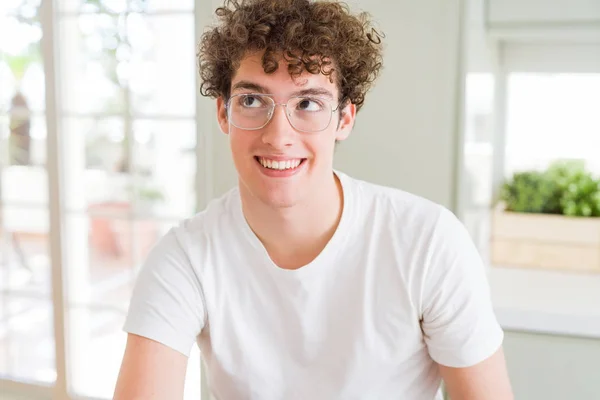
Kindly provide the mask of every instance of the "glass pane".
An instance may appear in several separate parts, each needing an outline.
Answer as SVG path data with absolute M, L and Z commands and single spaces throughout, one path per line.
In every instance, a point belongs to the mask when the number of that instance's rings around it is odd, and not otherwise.
M 113 394 L 126 342 L 126 336 L 122 330 L 125 318 L 124 312 L 83 307 L 69 307 L 69 319 L 68 336 L 70 340 L 68 344 L 69 351 L 70 377 L 70 392 L 77 396 L 83 396 L 101 399 L 111 399 Z
M 139 120 L 134 122 L 135 151 L 134 164 L 136 175 L 135 197 L 136 203 L 136 211 L 143 215 L 158 215 L 173 218 L 185 218 L 193 214 L 195 210 L 195 182 L 196 160 L 195 154 L 196 138 L 196 126 L 194 120 L 159 121 L 155 120 Z
M 0 290 L 23 293 L 29 293 L 38 297 L 50 297 L 51 281 L 51 261 L 49 255 L 49 226 L 48 211 L 43 209 L 6 206 L 1 209 L 0 220 L 1 245 L 0 260 Z
M 105 13 L 119 13 L 124 12 L 128 9 L 132 11 L 139 12 L 172 11 L 193 11 L 194 7 L 194 0 L 100 0 L 59 0 L 60 9 L 62 12 Z
M 127 31 L 128 39 L 131 45 L 130 86 L 132 95 L 134 113 L 146 115 L 150 114 L 188 116 L 193 116 L 195 111 L 196 77 L 195 64 L 195 36 L 193 15 L 150 16 L 141 14 L 130 14 L 127 19 Z
M 125 35 L 125 17 L 121 15 L 96 14 L 85 14 L 74 17 L 63 17 L 62 22 L 61 52 L 62 58 L 62 74 L 69 78 L 62 80 L 64 110 L 73 113 L 123 113 L 125 106 L 125 97 L 127 81 L 127 66 L 130 52 Z
M 133 222 L 125 219 L 112 219 L 90 216 L 90 241 L 89 264 L 89 278 L 92 290 L 89 302 L 93 304 L 109 304 L 125 310 L 129 300 L 131 283 L 134 278 L 133 271 L 134 260 L 133 247 Z
M 15 15 L 26 16 L 30 17 L 36 14 L 38 10 L 41 0 L 3 0 L 0 6 L 0 15 Z
M 0 131 L 7 131 L 8 135 L 6 139 L 7 144 L 6 165 L 29 167 L 38 167 L 45 168 L 46 160 L 46 121 L 44 116 L 33 116 L 30 114 L 13 114 L 0 120 L 0 124 L 7 124 L 7 126 L 0 128 Z
M 509 175 L 518 170 L 531 169 L 545 169 L 553 160 L 566 158 L 586 160 L 588 169 L 596 173 L 600 173 L 600 157 L 598 157 L 600 146 L 600 113 L 598 112 L 600 103 L 600 74 L 554 74 L 532 73 L 514 73 L 509 76 L 508 85 L 506 174 Z
M 122 219 L 112 219 L 90 216 L 89 267 L 89 283 L 91 287 L 91 296 L 89 303 L 101 305 L 112 305 L 125 311 L 131 294 L 131 284 L 134 279 L 134 260 L 133 245 L 134 225 L 133 221 Z
M 131 282 L 134 278 L 133 266 L 134 260 L 132 240 L 133 232 L 133 224 L 129 219 L 109 218 L 95 215 L 73 214 L 66 217 L 64 242 L 68 244 L 70 250 L 65 252 L 65 259 L 64 268 L 68 283 L 67 300 L 70 305 L 77 306 L 98 306 L 107 307 L 124 312 L 129 301 Z
M 11 380 L 24 381 L 31 381 L 49 384 L 53 384 L 56 380 L 54 337 L 52 315 L 52 301 L 10 294 L 3 297 L 0 309 L 0 376 Z
M 103 208 L 107 205 L 119 204 L 129 204 L 131 196 L 131 181 L 129 172 L 130 166 L 127 139 L 124 122 L 119 118 L 96 119 L 87 119 L 65 118 L 63 124 L 64 131 L 65 177 L 65 197 L 67 209 L 71 211 Z M 129 210 L 123 209 L 113 208 L 111 209 L 121 215 L 126 215 Z
M 58 0 L 60 10 L 63 12 L 72 12 L 95 13 L 120 13 L 126 11 L 128 0 Z
M 32 112 L 39 112 L 45 109 L 44 74 L 40 45 L 42 34 L 35 7 L 33 16 L 12 16 L 0 14 L 0 113 L 11 112 L 20 115 L 28 116 Z
M 129 8 L 133 11 L 140 12 L 173 11 L 193 11 L 194 7 L 194 0 L 130 0 L 130 4 Z

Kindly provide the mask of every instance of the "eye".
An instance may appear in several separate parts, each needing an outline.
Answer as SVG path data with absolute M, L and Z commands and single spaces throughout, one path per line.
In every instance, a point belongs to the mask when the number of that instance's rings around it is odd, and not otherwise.
M 265 101 L 260 96 L 254 95 L 242 95 L 244 96 L 240 96 L 239 102 L 242 107 L 247 108 L 258 108 L 265 107 Z
M 324 108 L 323 102 L 321 100 L 313 98 L 302 98 L 298 100 L 296 108 L 296 109 L 300 111 L 304 111 L 315 112 L 322 111 Z

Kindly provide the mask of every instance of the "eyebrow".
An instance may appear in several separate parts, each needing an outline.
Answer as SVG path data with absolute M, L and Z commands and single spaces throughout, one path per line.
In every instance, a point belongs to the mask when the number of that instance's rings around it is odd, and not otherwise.
M 307 88 L 309 89 L 305 89 L 292 93 L 291 97 L 300 96 L 315 96 L 324 97 L 328 98 L 332 100 L 335 99 L 333 95 L 329 90 L 321 88 Z
M 255 83 L 248 81 L 241 81 L 232 86 L 232 91 L 233 91 L 241 89 L 242 90 L 248 90 L 259 93 L 263 93 L 265 94 L 269 92 L 265 87 Z
M 325 97 L 333 100 L 334 96 L 329 90 L 322 88 L 307 88 L 291 93 L 290 97 L 305 96 L 314 96 Z M 232 88 L 232 92 L 238 90 L 248 90 L 257 93 L 267 94 L 271 92 L 265 87 L 259 84 L 252 82 L 243 80 L 234 84 Z

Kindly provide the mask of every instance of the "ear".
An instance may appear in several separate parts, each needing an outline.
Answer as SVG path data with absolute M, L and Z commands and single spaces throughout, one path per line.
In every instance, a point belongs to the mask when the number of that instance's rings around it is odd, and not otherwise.
M 223 97 L 217 97 L 217 117 L 221 132 L 225 134 L 229 134 L 229 124 L 228 120 L 227 115 L 226 103 Z
M 348 102 L 341 111 L 340 119 L 338 124 L 338 128 L 336 134 L 336 141 L 342 141 L 346 139 L 350 134 L 353 128 L 355 122 L 356 112 L 356 106 L 350 102 Z

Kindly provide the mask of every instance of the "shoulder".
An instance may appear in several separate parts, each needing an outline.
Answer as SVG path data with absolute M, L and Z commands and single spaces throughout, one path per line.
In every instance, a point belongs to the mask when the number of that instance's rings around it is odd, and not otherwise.
M 343 175 L 342 176 L 347 186 L 351 187 L 353 192 L 358 199 L 357 204 L 360 210 L 393 224 L 398 224 L 405 229 L 433 230 L 441 218 L 445 218 L 448 213 L 452 214 L 449 210 L 440 204 L 421 196 L 401 189 L 373 183 Z
M 200 275 L 203 271 L 204 261 L 214 242 L 222 243 L 222 240 L 214 240 L 215 235 L 219 234 L 218 229 L 226 229 L 218 227 L 232 227 L 232 215 L 233 205 L 237 191 L 233 189 L 222 196 L 211 201 L 204 210 L 189 218 L 182 220 L 177 224 L 169 229 L 157 242 L 146 257 L 140 272 L 141 281 L 150 281 L 160 277 L 161 281 L 175 280 L 179 282 L 172 287 L 184 286 L 183 281 L 195 283 L 200 286 Z
M 400 246 L 404 249 L 410 248 L 411 257 L 422 267 L 434 261 L 443 262 L 443 255 L 447 255 L 457 252 L 476 253 L 471 239 L 464 225 L 451 210 L 440 204 L 418 195 L 400 189 L 368 182 L 344 176 L 345 184 L 352 188 L 356 201 L 356 213 L 361 216 L 363 223 L 362 228 L 375 234 L 380 233 L 390 237 L 394 247 Z

